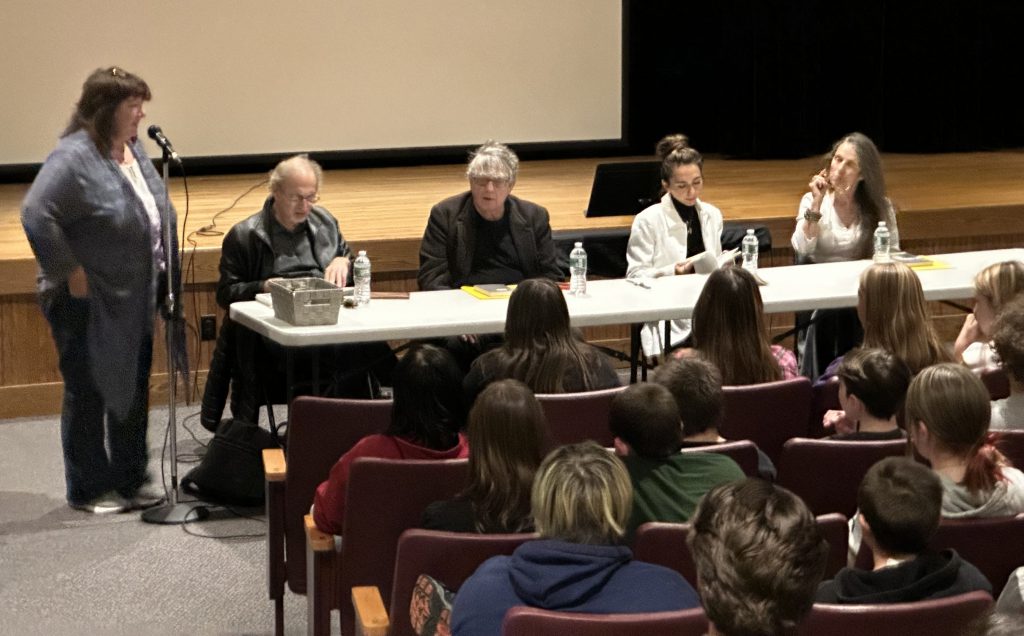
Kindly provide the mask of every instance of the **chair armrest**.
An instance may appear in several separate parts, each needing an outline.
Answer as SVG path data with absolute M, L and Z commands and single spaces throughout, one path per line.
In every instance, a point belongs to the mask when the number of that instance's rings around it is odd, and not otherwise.
M 311 515 L 307 515 L 303 517 L 307 560 L 306 574 L 307 588 L 307 634 L 314 636 L 329 636 L 331 622 L 330 615 L 334 600 L 334 581 L 336 574 L 336 555 L 334 537 L 316 527 Z
M 285 480 L 287 470 L 287 466 L 283 449 L 279 448 L 270 448 L 268 449 L 263 449 L 262 454 L 265 480 L 269 482 L 276 482 Z
M 285 487 L 286 465 L 285 457 L 282 448 L 263 449 L 263 458 L 265 478 L 265 498 L 267 550 L 267 576 L 269 597 L 279 604 L 283 597 L 286 574 L 284 547 Z
M 390 628 L 389 620 L 378 588 L 374 586 L 358 586 L 352 588 L 352 601 L 355 612 L 355 636 L 387 636 Z
M 304 516 L 304 526 L 306 537 L 307 546 L 315 553 L 326 552 L 332 552 L 334 549 L 334 539 L 333 535 L 321 531 L 316 525 L 311 515 L 308 514 Z

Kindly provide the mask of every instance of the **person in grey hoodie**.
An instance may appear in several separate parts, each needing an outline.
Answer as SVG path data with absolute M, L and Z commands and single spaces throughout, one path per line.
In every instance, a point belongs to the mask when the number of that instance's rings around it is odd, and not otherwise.
M 964 366 L 954 363 L 943 363 L 924 368 L 912 381 L 908 390 L 905 405 L 907 432 L 918 454 L 929 462 L 941 481 L 943 492 L 941 512 L 943 517 L 954 519 L 1007 516 L 1024 513 L 1024 473 L 1012 466 L 989 440 L 990 400 L 988 391 L 978 376 Z M 860 547 L 861 529 L 856 516 L 850 522 L 849 548 L 851 563 Z
M 559 611 L 602 614 L 615 613 L 640 613 L 681 610 L 700 606 L 694 588 L 676 572 L 665 567 L 634 561 L 630 549 L 620 545 L 633 504 L 629 475 L 618 457 L 593 442 L 562 446 L 551 452 L 540 466 L 531 492 L 531 505 L 539 540 L 524 543 L 510 556 L 494 557 L 483 563 L 458 591 L 451 614 L 453 636 L 500 634 L 503 618 L 510 608 L 521 605 Z
M 947 597 L 978 590 L 992 593 L 992 585 L 977 568 L 964 560 L 954 550 L 928 551 L 929 541 L 940 524 L 943 488 L 937 475 L 927 467 L 909 458 L 891 457 L 879 461 L 867 471 L 858 491 L 859 522 L 865 543 L 872 549 L 873 569 L 842 568 L 832 580 L 823 582 L 817 591 L 816 602 L 846 604 L 880 604 L 910 602 Z

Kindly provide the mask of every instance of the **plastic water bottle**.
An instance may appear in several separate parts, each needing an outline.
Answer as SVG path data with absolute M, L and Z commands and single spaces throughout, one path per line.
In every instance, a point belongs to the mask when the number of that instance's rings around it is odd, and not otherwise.
M 570 269 L 570 280 L 569 291 L 571 295 L 581 296 L 586 294 L 587 286 L 587 254 L 582 245 L 582 242 L 575 242 L 574 247 L 570 253 L 569 259 Z
M 364 250 L 360 250 L 354 262 L 354 297 L 357 305 L 364 305 L 370 303 L 371 285 L 371 263 Z
M 742 268 L 751 272 L 756 272 L 758 268 L 758 262 L 759 242 L 755 234 L 755 229 L 747 229 L 746 234 L 742 240 Z
M 874 262 L 879 263 L 884 263 L 891 262 L 891 235 L 889 230 L 885 221 L 880 221 L 874 233 Z

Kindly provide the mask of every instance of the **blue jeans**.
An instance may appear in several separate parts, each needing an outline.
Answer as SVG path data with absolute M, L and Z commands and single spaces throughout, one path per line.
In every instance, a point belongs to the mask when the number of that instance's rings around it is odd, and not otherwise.
M 148 384 L 152 353 L 151 325 L 141 326 L 148 331 L 139 352 L 139 362 L 135 399 L 127 418 L 118 418 L 108 412 L 93 377 L 87 335 L 90 309 L 88 299 L 73 298 L 65 288 L 46 296 L 41 302 L 43 312 L 49 322 L 57 349 L 64 386 L 61 420 L 61 433 L 65 470 L 67 500 L 72 505 L 84 504 L 109 491 L 116 491 L 124 497 L 132 497 L 147 480 L 148 450 L 146 437 L 148 424 Z

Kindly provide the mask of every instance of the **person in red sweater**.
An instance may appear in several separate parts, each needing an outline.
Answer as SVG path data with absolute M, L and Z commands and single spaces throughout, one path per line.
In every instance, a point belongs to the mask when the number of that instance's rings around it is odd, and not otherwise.
M 319 485 L 315 494 L 312 514 L 317 527 L 324 532 L 342 534 L 347 483 L 352 461 L 361 457 L 404 459 L 451 459 L 468 457 L 468 442 L 463 432 L 467 411 L 462 391 L 462 373 L 452 355 L 445 350 L 431 344 L 412 347 L 398 363 L 393 374 L 393 406 L 391 424 L 385 433 L 366 436 L 339 459 L 331 469 L 328 479 Z

